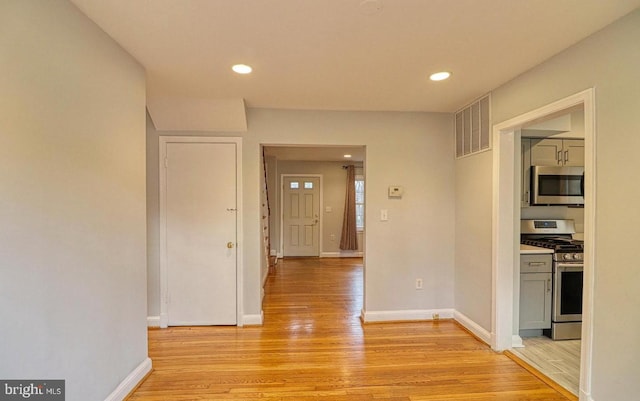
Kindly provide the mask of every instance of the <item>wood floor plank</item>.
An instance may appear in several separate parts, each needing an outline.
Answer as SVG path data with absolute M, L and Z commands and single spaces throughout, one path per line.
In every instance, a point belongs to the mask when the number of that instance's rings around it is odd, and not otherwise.
M 130 397 L 129 401 L 190 400 L 271 400 L 298 401 L 322 399 L 331 401 L 374 400 L 415 401 L 440 400 L 566 401 L 565 397 L 505 356 L 494 352 L 452 321 L 404 322 L 362 325 L 361 321 L 363 272 L 361 259 L 295 259 L 282 261 L 266 282 L 264 306 L 265 322 L 263 326 L 243 327 L 179 327 L 149 331 L 149 353 L 155 369 Z

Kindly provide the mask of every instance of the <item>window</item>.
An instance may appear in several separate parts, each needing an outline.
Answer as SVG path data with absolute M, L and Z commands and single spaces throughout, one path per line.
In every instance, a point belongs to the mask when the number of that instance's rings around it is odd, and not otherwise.
M 299 182 L 290 182 L 290 189 L 299 189 Z
M 356 214 L 356 227 L 359 231 L 364 229 L 364 178 L 361 176 L 356 176 L 355 183 L 355 192 Z
M 304 188 L 307 189 L 313 189 L 313 182 L 304 182 Z

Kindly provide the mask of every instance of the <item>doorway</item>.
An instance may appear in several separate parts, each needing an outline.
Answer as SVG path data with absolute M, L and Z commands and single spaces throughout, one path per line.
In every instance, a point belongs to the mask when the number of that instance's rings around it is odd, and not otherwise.
M 181 137 L 160 137 L 160 210 L 161 258 L 160 262 L 161 296 L 161 327 L 188 325 L 237 325 L 238 321 L 241 258 L 238 249 L 240 205 L 239 201 L 241 138 Z
M 338 263 L 345 258 L 363 258 L 365 251 L 365 234 L 366 226 L 364 209 L 366 200 L 364 192 L 365 166 L 365 146 L 310 145 L 262 144 L 265 161 L 265 178 L 268 195 L 265 199 L 270 206 L 269 226 L 264 229 L 270 232 L 270 245 L 269 254 L 277 256 L 279 260 L 272 271 L 277 275 L 279 269 L 287 266 L 281 259 L 290 254 L 283 247 L 284 238 L 283 231 L 283 192 L 284 177 L 291 177 L 295 179 L 287 181 L 286 187 L 295 182 L 304 187 L 304 182 L 301 178 L 317 178 L 320 191 L 318 204 L 319 208 L 317 228 L 319 241 L 319 248 L 315 256 L 321 259 L 332 258 Z M 347 175 L 345 165 L 356 165 L 356 176 L 360 179 L 362 195 L 355 205 L 359 207 L 361 225 L 358 229 L 358 244 L 360 249 L 353 251 L 340 250 L 340 243 L 344 212 Z M 266 292 L 265 284 L 270 275 L 265 267 L 263 271 L 262 282 Z M 364 294 L 358 294 L 360 301 L 364 303 Z M 306 261 L 314 260 L 310 258 Z
M 520 199 L 515 195 L 519 193 L 516 185 L 518 181 L 513 172 L 519 170 L 516 165 L 516 155 L 519 150 L 516 131 L 524 125 L 580 105 L 584 108 L 585 172 L 584 241 L 585 239 L 582 341 L 580 353 L 580 396 L 589 394 L 591 386 L 592 356 L 591 341 L 593 330 L 591 315 L 593 308 L 593 286 L 595 251 L 593 244 L 595 233 L 595 157 L 594 89 L 589 89 L 493 126 L 494 155 L 493 160 L 494 169 L 493 242 L 493 274 L 492 347 L 497 350 L 507 350 L 511 348 L 518 334 L 513 331 L 518 326 L 514 324 L 514 267 L 520 262 L 518 249 L 520 232 L 519 211 Z

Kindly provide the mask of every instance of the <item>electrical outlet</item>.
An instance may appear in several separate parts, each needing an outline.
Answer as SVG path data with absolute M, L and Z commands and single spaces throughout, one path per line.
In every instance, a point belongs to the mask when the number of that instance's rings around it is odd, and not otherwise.
M 421 278 L 417 278 L 419 279 L 416 279 L 416 283 L 415 285 L 416 289 L 422 289 L 423 287 L 423 280 Z
M 334 242 L 336 239 L 336 235 L 334 234 L 330 234 L 330 241 Z
M 433 313 L 432 317 L 434 321 L 435 320 L 439 320 L 440 319 L 439 314 L 440 313 Z

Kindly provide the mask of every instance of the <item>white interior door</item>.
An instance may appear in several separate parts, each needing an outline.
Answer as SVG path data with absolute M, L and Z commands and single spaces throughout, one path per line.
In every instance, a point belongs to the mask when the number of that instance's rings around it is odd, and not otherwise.
M 237 273 L 236 234 L 236 143 L 217 143 L 193 142 L 189 143 L 166 143 L 164 203 L 166 237 L 165 246 L 167 282 L 166 311 L 169 325 L 233 325 L 237 324 L 236 285 Z
M 320 177 L 285 176 L 283 180 L 283 256 L 319 256 L 320 187 Z

